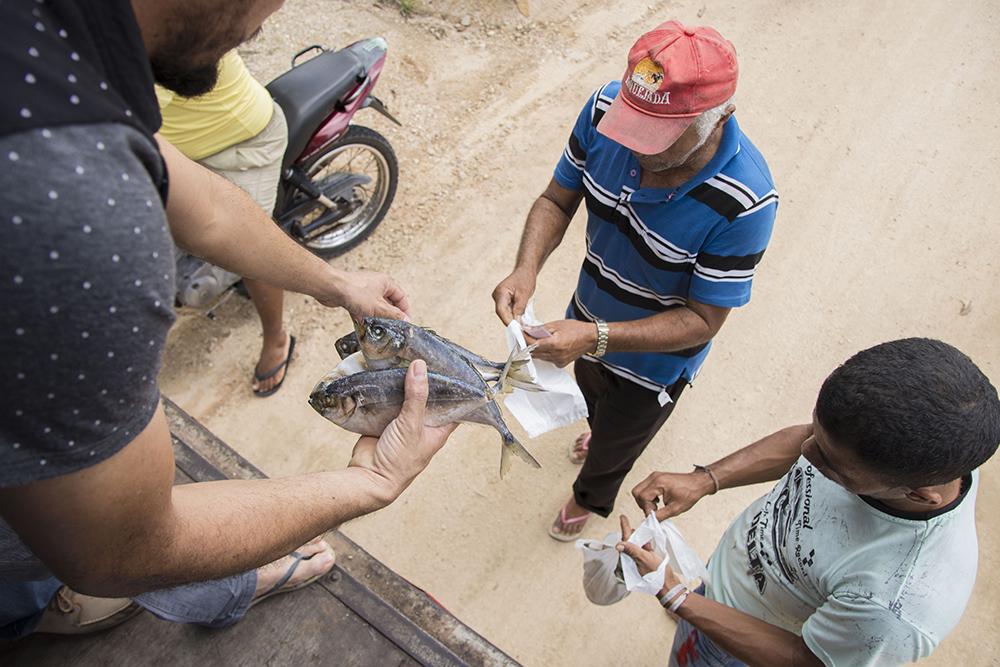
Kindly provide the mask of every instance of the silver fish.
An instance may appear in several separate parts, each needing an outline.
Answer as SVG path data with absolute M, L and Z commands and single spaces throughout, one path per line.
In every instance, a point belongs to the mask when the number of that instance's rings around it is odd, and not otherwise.
M 364 371 L 343 377 L 325 378 L 318 383 L 310 394 L 309 403 L 319 414 L 349 431 L 363 435 L 378 436 L 400 412 L 405 395 L 406 368 L 391 368 L 387 369 Z M 502 451 L 500 473 L 501 479 L 510 468 L 510 455 L 514 454 L 533 467 L 541 467 L 538 463 L 509 430 L 489 389 L 480 379 L 476 384 L 428 371 L 429 392 L 424 422 L 430 426 L 439 426 L 457 421 L 484 424 L 495 428 L 502 437 Z
M 359 346 L 369 367 L 374 369 L 406 366 L 415 359 L 423 359 L 427 364 L 429 371 L 440 373 L 474 383 L 477 377 L 485 382 L 495 382 L 497 391 L 502 393 L 508 385 L 534 391 L 541 390 L 533 381 L 527 369 L 527 364 L 530 358 L 526 351 L 514 352 L 505 364 L 489 360 L 427 329 L 405 321 L 383 318 L 367 317 L 360 323 L 355 325 Z

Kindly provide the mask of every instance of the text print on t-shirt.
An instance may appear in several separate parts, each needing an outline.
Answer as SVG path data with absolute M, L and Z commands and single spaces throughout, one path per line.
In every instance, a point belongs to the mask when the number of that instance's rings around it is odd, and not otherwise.
M 812 483 L 816 473 L 810 464 L 802 468 L 796 467 L 791 475 L 787 477 L 775 501 L 766 503 L 753 518 L 747 536 L 747 550 L 749 562 L 749 574 L 753 577 L 759 593 L 764 594 L 767 582 L 762 561 L 776 566 L 791 585 L 798 582 L 800 572 L 812 565 L 815 554 L 814 548 L 804 555 L 801 551 L 801 530 L 813 530 L 809 520 L 812 494 Z M 763 538 L 764 531 L 771 530 L 771 542 L 775 547 L 775 554 L 768 553 L 764 546 L 767 542 Z M 794 554 L 788 554 L 787 547 L 790 536 L 796 545 Z M 797 567 L 789 563 L 789 556 L 793 557 Z

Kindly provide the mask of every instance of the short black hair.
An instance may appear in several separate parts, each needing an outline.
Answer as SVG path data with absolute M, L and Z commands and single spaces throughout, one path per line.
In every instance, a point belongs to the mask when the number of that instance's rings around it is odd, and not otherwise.
M 838 443 L 850 448 L 863 464 L 887 482 L 914 488 L 942 484 L 962 477 L 988 460 L 1000 445 L 1000 398 L 990 381 L 966 355 L 942 341 L 923 338 L 909 338 L 884 343 L 857 353 L 834 371 L 823 383 L 816 404 L 816 418 L 825 431 Z

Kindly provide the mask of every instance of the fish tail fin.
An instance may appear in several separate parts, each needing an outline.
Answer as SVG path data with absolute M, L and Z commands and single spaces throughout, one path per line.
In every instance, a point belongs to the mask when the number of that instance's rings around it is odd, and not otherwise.
M 500 467 L 500 475 L 501 479 L 506 475 L 511 466 L 511 456 L 515 455 L 526 463 L 535 468 L 541 468 L 540 464 L 516 438 L 510 431 L 502 434 L 502 447 Z
M 527 365 L 531 360 L 531 352 L 537 347 L 533 345 L 526 348 L 513 350 L 504 365 L 494 388 L 494 394 L 509 393 L 514 386 L 531 391 L 542 391 L 541 387 L 534 383 L 533 379 L 528 371 Z

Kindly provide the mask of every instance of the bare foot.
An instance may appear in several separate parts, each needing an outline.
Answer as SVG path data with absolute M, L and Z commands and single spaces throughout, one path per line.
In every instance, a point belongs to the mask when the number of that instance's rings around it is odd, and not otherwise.
M 589 511 L 579 506 L 571 497 L 560 511 L 549 530 L 549 534 L 555 539 L 562 541 L 571 541 L 581 534 L 590 515 Z
M 264 341 L 258 363 L 255 368 L 256 376 L 262 376 L 281 364 L 288 356 L 291 338 L 284 330 L 276 342 Z M 283 379 L 287 370 L 287 364 L 271 377 L 261 380 L 253 379 L 252 388 L 255 392 L 266 392 L 279 384 Z
M 329 571 L 333 567 L 335 559 L 332 547 L 324 540 L 317 538 L 296 550 L 304 557 L 290 578 L 279 590 L 292 590 L 306 581 Z M 273 587 L 286 573 L 296 560 L 291 556 L 286 556 L 257 569 L 257 583 L 254 595 L 255 599 L 270 591 Z
M 569 454 L 569 460 L 573 463 L 578 465 L 584 463 L 588 454 L 591 437 L 591 432 L 586 432 L 579 435 L 571 447 Z

